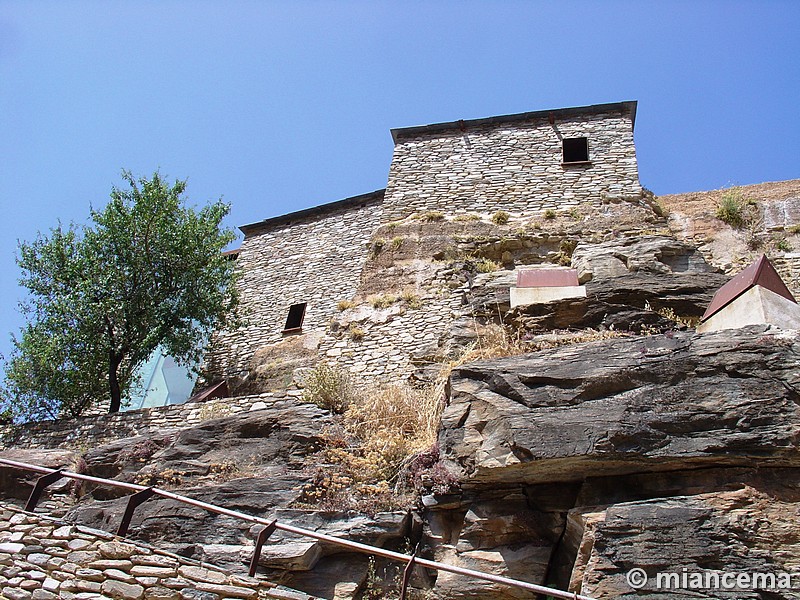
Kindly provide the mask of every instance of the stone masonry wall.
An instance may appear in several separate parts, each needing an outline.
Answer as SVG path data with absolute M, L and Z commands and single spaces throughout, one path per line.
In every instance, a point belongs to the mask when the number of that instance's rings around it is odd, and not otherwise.
M 336 311 L 337 301 L 352 297 L 358 286 L 360 273 L 367 256 L 369 239 L 379 223 L 382 195 L 378 194 L 359 205 L 333 210 L 291 223 L 277 223 L 245 237 L 237 262 L 242 275 L 239 286 L 246 324 L 238 330 L 219 333 L 214 342 L 215 349 L 207 359 L 207 372 L 216 377 L 230 377 L 241 374 L 257 349 L 268 344 L 280 341 L 290 306 L 297 303 L 308 303 L 302 332 L 323 331 Z
M 638 198 L 641 194 L 635 150 L 631 115 L 615 112 L 574 117 L 551 125 L 546 117 L 536 120 L 466 127 L 463 132 L 457 130 L 434 133 L 420 133 L 410 137 L 400 137 L 395 146 L 384 203 L 383 222 L 401 219 L 416 212 L 439 210 L 451 213 L 461 212 L 492 213 L 501 209 L 511 213 L 537 214 L 549 209 L 564 210 L 585 202 L 600 203 L 603 198 Z M 562 165 L 562 138 L 588 137 L 590 164 Z
M 786 284 L 797 298 L 795 299 L 800 299 L 800 252 L 787 252 L 782 255 L 772 257 L 772 262 L 776 269 L 783 279 Z
M 266 407 L 264 402 L 273 400 L 272 392 L 259 395 L 230 398 L 215 398 L 204 401 L 111 414 L 83 416 L 79 418 L 34 422 L 14 427 L 4 426 L 0 428 L 0 448 L 60 448 L 81 450 L 83 445 L 97 445 L 123 438 L 163 431 L 165 435 L 183 428 L 195 425 L 205 420 Z M 288 395 L 294 394 L 289 390 Z
M 139 542 L 133 543 L 96 529 L 72 525 L 36 514 L 26 513 L 10 504 L 1 504 L 0 509 L 0 586 L 2 597 L 11 600 L 48 600 L 52 599 L 117 598 L 128 600 L 155 599 L 278 599 L 309 600 L 311 596 L 283 588 L 262 580 L 234 574 L 150 547 Z
M 407 380 L 415 368 L 414 361 L 427 362 L 433 356 L 439 356 L 449 348 L 448 334 L 450 326 L 462 305 L 463 289 L 450 290 L 447 286 L 450 276 L 448 265 L 442 265 L 437 269 L 433 268 L 429 277 L 415 289 L 419 296 L 417 307 L 401 299 L 395 304 L 385 309 L 372 309 L 364 305 L 345 311 L 336 318 L 339 324 L 346 323 L 351 324 L 361 330 L 362 336 L 354 340 L 347 327 L 340 327 L 323 338 L 320 345 L 320 354 L 322 358 L 337 365 L 353 374 L 356 380 L 378 384 L 397 383 Z

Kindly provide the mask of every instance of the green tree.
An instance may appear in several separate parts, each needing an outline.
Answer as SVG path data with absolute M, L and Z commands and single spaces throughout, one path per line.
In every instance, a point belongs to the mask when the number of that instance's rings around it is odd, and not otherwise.
M 23 272 L 19 282 L 29 290 L 28 300 L 20 305 L 29 322 L 13 340 L 15 348 L 6 367 L 9 400 L 16 414 L 24 418 L 54 417 L 62 414 L 77 415 L 104 399 L 110 399 L 110 412 L 116 412 L 135 381 L 135 370 L 159 347 L 186 365 L 200 360 L 212 330 L 234 323 L 238 298 L 235 290 L 233 264 L 221 252 L 235 237 L 233 231 L 220 225 L 230 206 L 218 200 L 197 211 L 184 205 L 185 180 L 169 185 L 157 171 L 151 178 L 136 179 L 130 172 L 122 171 L 126 189 L 113 188 L 108 205 L 102 211 L 91 210 L 89 226 L 58 226 L 30 243 L 20 242 L 17 262 Z

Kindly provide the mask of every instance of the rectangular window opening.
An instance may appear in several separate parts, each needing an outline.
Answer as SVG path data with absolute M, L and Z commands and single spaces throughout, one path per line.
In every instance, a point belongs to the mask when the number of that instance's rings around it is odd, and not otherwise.
M 301 331 L 306 309 L 307 303 L 299 303 L 290 306 L 286 322 L 283 333 L 295 333 Z
M 582 163 L 589 162 L 588 142 L 588 138 L 584 137 L 578 137 L 576 138 L 565 138 L 563 141 L 563 163 Z

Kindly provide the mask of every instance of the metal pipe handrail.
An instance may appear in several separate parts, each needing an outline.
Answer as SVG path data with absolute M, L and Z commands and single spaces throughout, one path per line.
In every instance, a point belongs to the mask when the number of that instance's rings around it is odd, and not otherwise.
M 162 489 L 81 474 L 0 458 L 0 463 L 13 468 L 41 473 L 48 476 L 58 472 L 62 477 L 126 489 L 137 493 L 148 490 L 155 495 L 207 510 L 213 513 L 233 517 L 241 520 L 322 541 L 363 553 L 406 563 L 410 562 L 439 571 L 443 571 L 510 586 L 566 600 L 596 600 L 590 597 L 510 578 L 456 566 L 396 552 L 270 520 L 243 513 L 208 503 Z

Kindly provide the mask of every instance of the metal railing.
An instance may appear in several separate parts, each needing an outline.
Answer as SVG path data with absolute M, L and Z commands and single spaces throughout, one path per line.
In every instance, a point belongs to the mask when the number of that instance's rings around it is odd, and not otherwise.
M 250 563 L 249 576 L 255 575 L 262 547 L 270 535 L 276 530 L 307 537 L 362 553 L 406 563 L 401 590 L 401 598 L 405 598 L 405 593 L 414 565 L 470 577 L 567 600 L 595 600 L 590 597 L 497 575 L 421 558 L 413 554 L 404 554 L 325 534 L 231 510 L 158 488 L 112 480 L 0 458 L 0 465 L 43 474 L 37 480 L 25 506 L 26 511 L 33 512 L 46 488 L 60 479 L 65 478 L 121 488 L 134 492 L 129 498 L 123 518 L 117 531 L 117 536 L 125 536 L 136 508 L 151 497 L 158 496 L 203 509 L 213 513 L 232 517 L 244 521 L 263 526 L 256 538 L 253 556 Z

